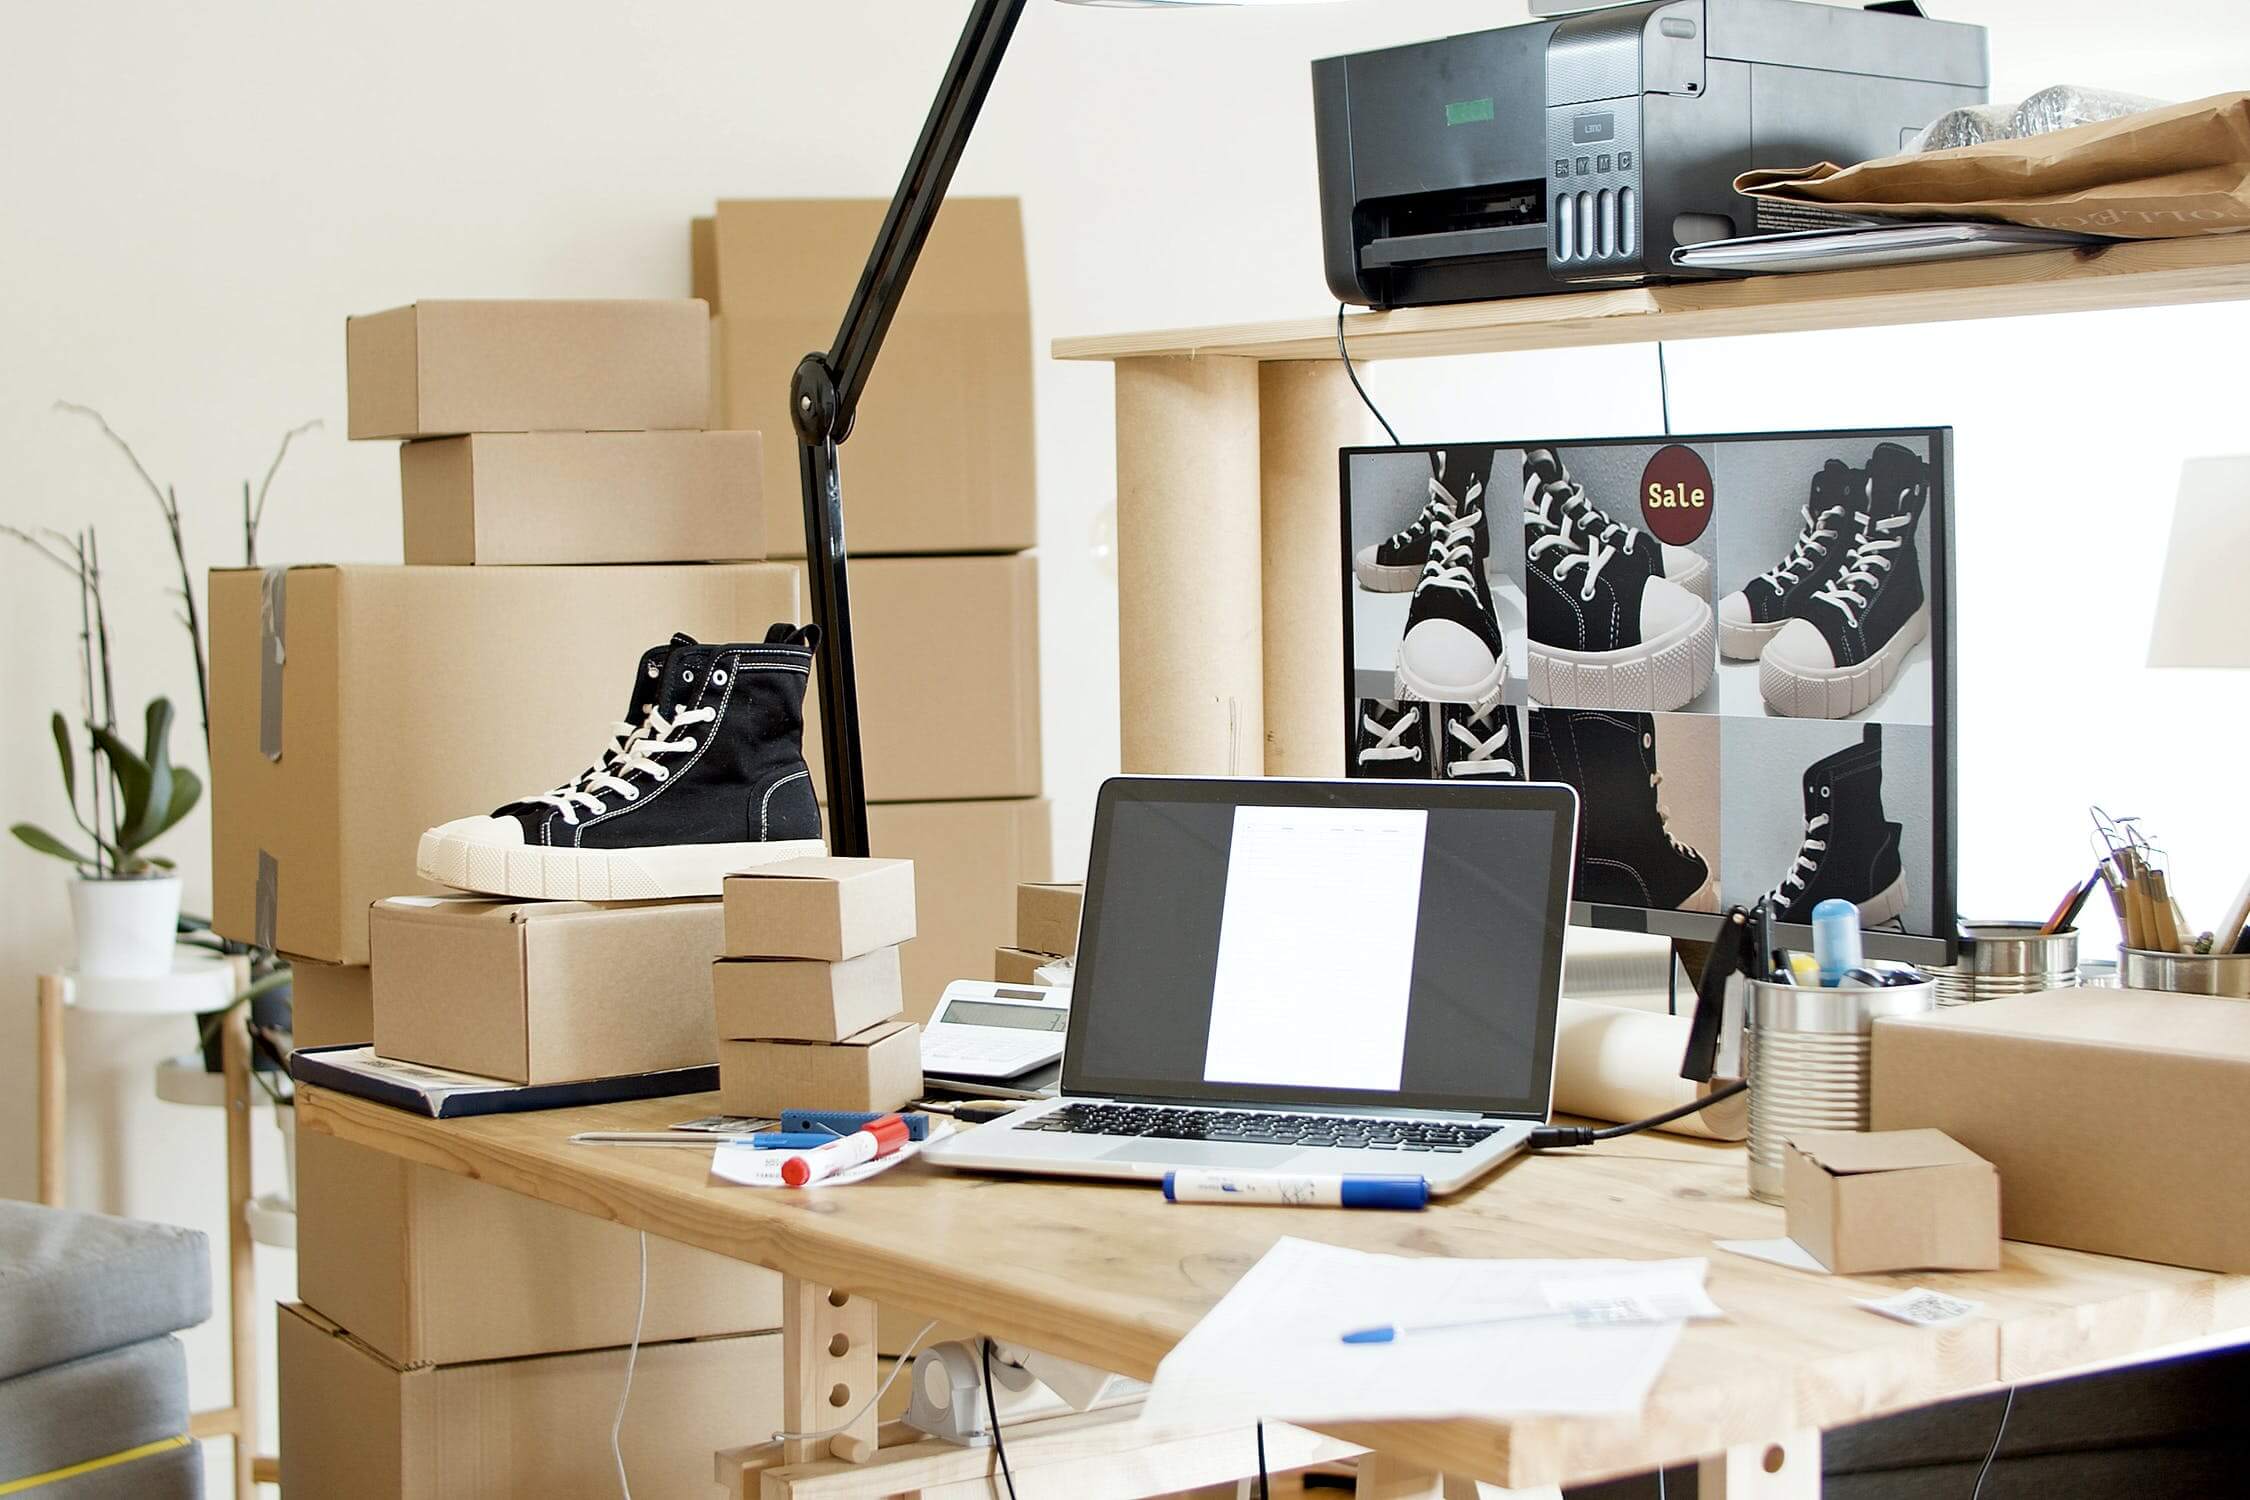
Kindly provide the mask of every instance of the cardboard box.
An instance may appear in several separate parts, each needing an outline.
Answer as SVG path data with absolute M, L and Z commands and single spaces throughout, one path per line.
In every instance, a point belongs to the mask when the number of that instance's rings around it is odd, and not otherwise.
M 220 935 L 328 962 L 366 964 L 368 908 L 381 897 L 432 890 L 414 872 L 418 837 L 428 828 L 556 785 L 595 761 L 627 699 L 640 654 L 680 630 L 717 642 L 761 641 L 772 622 L 802 618 L 793 575 L 780 564 L 746 564 L 601 568 L 303 567 L 282 571 L 214 570 L 210 576 L 214 926 Z M 266 578 L 278 585 L 279 660 L 264 637 Z
M 995 949 L 994 962 L 994 979 L 1000 983 L 1030 985 L 1038 983 L 1037 969 L 1054 960 L 1056 956 L 1007 947 Z
M 918 1024 L 892 1020 L 836 1043 L 730 1039 L 720 1042 L 721 1108 L 730 1115 L 777 1118 L 785 1109 L 846 1110 L 896 1110 L 917 1097 L 922 1089 Z
M 1009 943 L 1014 928 L 1017 884 L 1052 874 L 1051 810 L 1045 799 L 876 805 L 869 810 L 871 844 L 877 854 L 914 860 L 917 872 L 919 936 L 901 952 L 905 1012 L 916 1021 L 928 1021 L 948 982 L 983 975 L 995 948 Z
M 473 435 L 405 443 L 400 449 L 404 559 L 410 565 L 601 564 L 757 560 L 765 556 L 764 510 L 759 494 L 763 438 L 756 432 L 540 432 Z
M 854 558 L 849 572 L 861 721 L 863 769 L 869 800 L 889 803 L 1038 796 L 1043 789 L 1040 709 L 1036 557 Z M 819 796 L 826 797 L 815 691 L 808 703 L 806 747 Z
M 521 1083 L 544 1084 L 711 1064 L 716 1058 L 709 959 L 720 947 L 722 908 L 717 900 L 609 904 L 400 896 L 374 904 L 369 923 L 374 982 L 376 1051 L 382 1056 Z
M 297 1048 L 366 1044 L 374 1037 L 371 971 L 366 965 L 345 966 L 290 956 L 293 1042 Z
M 1029 951 L 1071 957 L 1076 955 L 1084 888 L 1082 883 L 1057 884 L 1028 882 L 1018 886 L 1016 901 L 1016 946 Z
M 2230 1273 L 2250 1272 L 2250 1098 L 2250 1004 L 2231 999 L 2091 988 L 2013 997 L 1875 1024 L 1872 1042 L 1871 1109 L 1875 1129 L 1940 1129 L 1997 1166 L 2004 1188 L 2001 1225 L 2007 1238 Z
M 1020 206 L 1014 199 L 948 198 L 931 232 L 859 409 L 845 468 L 850 545 L 855 558 L 888 553 L 1008 552 L 1030 548 L 1036 540 L 1031 327 Z M 724 201 L 717 206 L 714 251 L 728 427 L 766 432 L 766 532 L 775 555 L 804 555 L 798 457 L 786 400 L 792 374 L 807 350 L 828 348 L 883 222 L 887 200 Z
M 732 958 L 790 958 L 842 962 L 906 942 L 916 934 L 916 885 L 912 861 L 894 858 L 804 857 L 760 866 L 728 877 L 724 886 L 724 930 L 721 956 Z
M 1978 1270 L 2000 1266 L 2000 1183 L 1992 1165 L 1939 1130 L 1890 1132 L 1805 1131 L 1791 1134 L 1784 1143 L 1784 1188 L 1789 1236 L 1831 1271 L 1847 1275 L 1925 1269 Z
M 633 1336 L 639 1269 L 638 1235 L 617 1224 L 309 1131 L 299 1134 L 297 1170 L 299 1297 L 397 1365 L 450 1364 L 627 1344 Z M 777 1329 L 781 1320 L 781 1281 L 776 1273 L 651 1235 L 645 1342 Z
M 840 1041 L 903 1015 L 899 949 L 894 945 L 839 962 L 799 959 L 729 959 L 710 967 L 717 1034 L 721 1039 L 782 1039 L 822 1042 Z
M 283 1492 L 316 1500 L 614 1500 L 619 1488 L 609 1442 L 627 1355 L 623 1349 L 441 1367 L 399 1365 L 308 1306 L 283 1305 L 277 1316 Z M 652 1497 L 710 1495 L 713 1451 L 781 1424 L 782 1339 L 768 1333 L 698 1341 L 642 1343 L 618 1444 L 635 1493 Z
M 348 436 L 353 439 L 414 438 L 479 433 L 699 429 L 710 411 L 710 310 L 700 302 L 683 300 L 427 301 L 346 320 Z

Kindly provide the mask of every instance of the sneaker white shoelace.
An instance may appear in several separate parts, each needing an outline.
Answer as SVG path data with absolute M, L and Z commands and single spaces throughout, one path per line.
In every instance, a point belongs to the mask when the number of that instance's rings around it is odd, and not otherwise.
M 1847 625 L 1857 627 L 1860 613 L 1870 603 L 1870 592 L 1879 588 L 1893 561 L 1887 554 L 1903 545 L 1904 537 L 1894 534 L 1913 524 L 1913 517 L 1907 515 L 1889 516 L 1871 521 L 1867 513 L 1854 513 L 1861 532 L 1838 576 L 1813 596 L 1834 606 L 1843 616 Z
M 612 727 L 616 741 L 600 763 L 574 783 L 524 800 L 556 807 L 567 826 L 577 826 L 579 809 L 598 815 L 609 811 L 602 795 L 614 792 L 628 802 L 639 799 L 642 789 L 623 777 L 638 771 L 661 784 L 671 773 L 655 756 L 694 753 L 699 741 L 674 737 L 684 727 L 716 720 L 715 708 L 688 709 L 668 719 L 662 711 L 652 708 L 639 726 L 618 721 Z
M 1419 538 L 1442 530 L 1453 521 L 1463 508 L 1464 500 L 1455 498 L 1435 475 L 1428 480 L 1428 496 L 1423 509 L 1408 525 L 1390 536 L 1384 545 L 1395 550 L 1407 547 Z M 1482 483 L 1478 482 L 1471 485 L 1464 503 L 1473 504 L 1482 493 Z
M 1425 574 L 1416 589 L 1440 587 L 1458 590 L 1473 597 L 1477 596 L 1473 572 L 1479 565 L 1475 548 L 1475 529 L 1482 519 L 1482 510 L 1469 510 L 1447 523 L 1432 539 L 1431 553 L 1425 567 Z M 1481 494 L 1481 487 L 1472 486 L 1470 500 Z
M 1541 495 L 1536 477 L 1526 482 L 1524 498 L 1525 518 L 1543 532 L 1527 548 L 1527 558 L 1546 566 L 1557 581 L 1567 583 L 1571 568 L 1584 567 L 1579 596 L 1583 601 L 1592 602 L 1601 570 L 1617 552 L 1592 536 L 1576 537 L 1572 519 L 1567 514 L 1558 518 L 1553 511 L 1561 496 L 1552 489 Z M 1549 562 L 1545 555 L 1559 551 L 1563 554 Z
M 1464 754 L 1447 762 L 1448 774 L 1459 776 L 1497 775 L 1512 777 L 1519 773 L 1510 752 L 1510 730 L 1508 717 L 1503 713 L 1497 718 L 1498 731 L 1489 738 L 1480 738 L 1463 720 L 1455 719 L 1447 725 L 1448 739 L 1458 741 L 1467 748 Z
M 1798 574 L 1815 560 L 1815 548 L 1819 556 L 1824 556 L 1837 534 L 1833 528 L 1824 524 L 1835 511 L 1825 511 L 1817 518 L 1808 507 L 1801 507 L 1803 526 L 1791 551 L 1781 563 L 1758 576 L 1777 592 L 1784 592 L 1796 583 Z
M 1813 836 L 1824 831 L 1829 822 L 1828 814 L 1818 814 L 1809 820 L 1799 853 L 1792 868 L 1765 898 L 1778 907 L 1786 907 L 1794 898 L 1794 893 L 1802 890 L 1819 863 L 1813 856 L 1825 852 L 1826 841 Z
M 1414 727 L 1419 711 L 1394 703 L 1384 703 L 1382 708 L 1397 713 L 1394 720 L 1388 727 L 1372 714 L 1362 714 L 1362 724 L 1366 732 L 1376 737 L 1375 742 L 1360 750 L 1359 759 L 1362 763 L 1398 760 L 1421 761 L 1422 747 L 1400 744 L 1401 739 Z
M 1662 776 L 1660 772 L 1651 772 L 1650 785 L 1656 801 L 1656 808 L 1660 826 L 1677 853 L 1701 859 L 1700 851 L 1685 843 L 1672 834 L 1669 825 L 1669 812 L 1663 803 L 1661 795 Z

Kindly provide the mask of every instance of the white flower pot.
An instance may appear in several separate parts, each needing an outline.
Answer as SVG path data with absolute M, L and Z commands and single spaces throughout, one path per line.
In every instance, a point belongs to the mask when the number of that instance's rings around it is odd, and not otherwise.
M 181 899 L 180 880 L 174 876 L 121 879 L 75 879 L 69 884 L 76 944 L 75 972 L 88 976 L 148 978 L 165 976 L 172 971 Z

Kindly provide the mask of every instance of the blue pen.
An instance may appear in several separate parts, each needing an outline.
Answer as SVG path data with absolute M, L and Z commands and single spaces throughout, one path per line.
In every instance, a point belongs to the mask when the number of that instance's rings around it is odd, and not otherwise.
M 731 1139 L 728 1144 L 747 1145 L 760 1150 L 782 1150 L 803 1151 L 816 1149 L 836 1139 L 834 1135 L 817 1132 L 765 1132 L 742 1138 Z
M 1410 1336 L 1546 1320 L 1564 1320 L 1578 1326 L 1611 1326 L 1668 1321 L 1681 1315 L 1626 1300 L 1607 1300 L 1560 1308 L 1544 1308 L 1479 1319 L 1424 1325 L 1382 1325 L 1349 1331 L 1339 1337 L 1346 1345 L 1377 1345 L 1398 1342 Z

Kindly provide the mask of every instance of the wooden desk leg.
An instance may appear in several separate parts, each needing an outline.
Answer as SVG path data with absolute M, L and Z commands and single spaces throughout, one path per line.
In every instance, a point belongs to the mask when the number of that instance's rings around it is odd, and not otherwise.
M 222 1021 L 222 1051 L 225 1085 L 230 1320 L 231 1324 L 232 1401 L 237 1417 L 233 1448 L 236 1500 L 252 1500 L 254 1493 L 253 1463 L 257 1450 L 258 1400 L 257 1298 L 254 1253 L 248 1214 L 252 1193 L 250 1125 L 252 1117 L 248 1009 L 242 1006 L 240 1014 L 229 1013 Z
M 1129 773 L 1258 776 L 1265 766 L 1261 577 L 1262 573 L 1258 363 L 1239 357 L 1125 359 L 1116 370 L 1121 765 Z
M 36 1189 L 38 1202 L 49 1207 L 63 1207 L 65 1195 L 65 1005 L 68 981 L 59 975 L 40 975 L 37 981 L 38 1112 Z
M 861 1440 L 849 1446 L 866 1455 L 875 1451 L 879 1417 L 871 1400 L 877 1385 L 876 1304 L 870 1299 L 787 1276 L 783 1289 L 784 1427 L 790 1432 L 813 1432 L 837 1427 L 861 1407 L 867 1408 L 842 1432 L 820 1439 L 784 1439 L 782 1450 L 783 1464 L 803 1463 L 829 1457 L 835 1436 Z
M 1705 1500 L 1816 1500 L 1822 1488 L 1821 1436 L 1817 1429 L 1805 1429 L 1772 1442 L 1739 1445 L 1718 1456 L 1703 1460 L 1698 1467 L 1699 1493 Z

